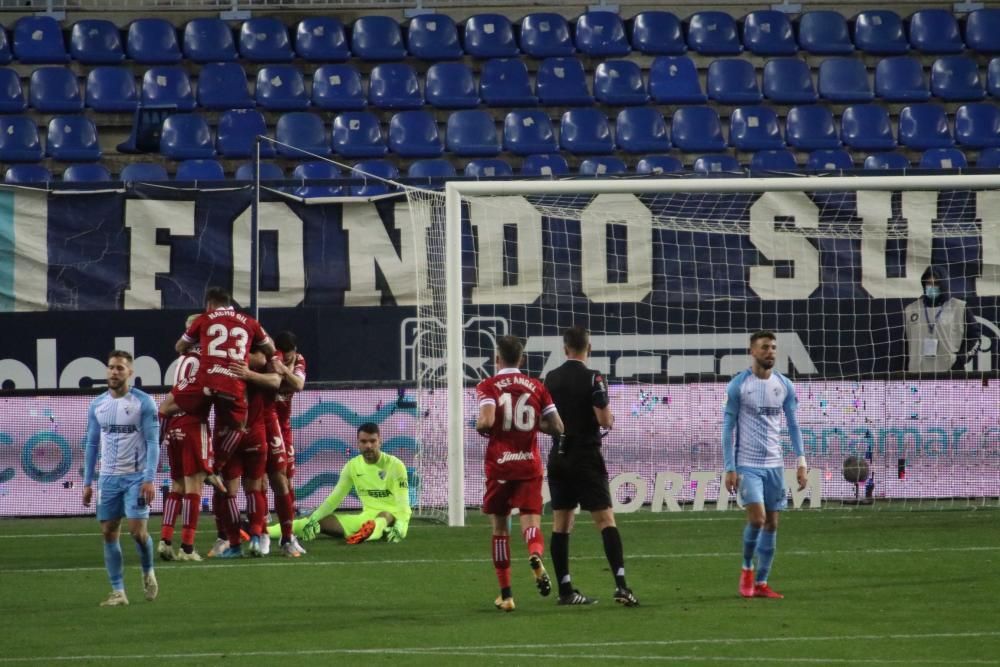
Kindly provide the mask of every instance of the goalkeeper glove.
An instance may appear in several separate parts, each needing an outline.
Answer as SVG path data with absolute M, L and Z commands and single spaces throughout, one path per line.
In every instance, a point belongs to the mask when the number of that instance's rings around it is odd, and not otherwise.
M 402 541 L 403 537 L 399 530 L 395 526 L 391 526 L 386 529 L 384 535 L 384 539 L 389 543 L 397 543 Z
M 319 523 L 315 520 L 310 518 L 308 522 L 302 527 L 302 536 L 305 541 L 310 541 L 316 538 L 320 532 L 320 528 Z

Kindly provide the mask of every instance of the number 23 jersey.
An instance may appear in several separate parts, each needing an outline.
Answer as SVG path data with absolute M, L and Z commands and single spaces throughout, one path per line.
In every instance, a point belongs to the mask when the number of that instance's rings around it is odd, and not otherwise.
M 203 386 L 232 397 L 242 397 L 245 391 L 245 383 L 229 369 L 230 363 L 239 362 L 246 363 L 252 348 L 269 340 L 268 334 L 254 318 L 229 307 L 205 312 L 195 320 L 184 334 L 184 340 L 200 346 L 201 352 L 198 382 Z
M 517 369 L 501 369 L 496 375 L 477 384 L 477 396 L 479 405 L 494 405 L 496 409 L 494 421 L 490 434 L 485 459 L 485 474 L 488 479 L 507 480 L 529 479 L 542 476 L 543 470 L 536 439 L 540 417 L 556 411 L 552 398 L 542 382 L 523 374 Z

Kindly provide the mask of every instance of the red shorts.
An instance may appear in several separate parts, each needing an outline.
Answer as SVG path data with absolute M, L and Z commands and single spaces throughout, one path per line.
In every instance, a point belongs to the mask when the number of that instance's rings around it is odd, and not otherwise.
M 487 478 L 482 510 L 487 514 L 506 516 L 516 507 L 523 514 L 541 514 L 542 508 L 542 484 L 543 478 L 539 476 L 534 478 L 519 480 L 496 480 Z
M 248 413 L 248 407 L 246 397 L 242 396 L 235 400 L 231 400 L 227 398 L 223 398 L 217 395 L 211 398 L 217 425 L 227 425 L 233 427 L 242 428 L 246 424 Z
M 176 481 L 201 473 L 211 473 L 213 461 L 213 453 L 207 423 L 192 415 L 185 414 L 171 418 L 168 424 L 166 437 L 168 461 L 170 466 L 171 478 Z
M 265 430 L 261 427 L 256 427 L 245 433 L 235 452 L 226 464 L 223 473 L 224 480 L 228 481 L 242 477 L 253 480 L 261 479 L 265 476 L 267 469 L 267 446 Z
M 211 406 L 211 399 L 199 387 L 192 390 L 178 390 L 174 387 L 170 392 L 174 399 L 175 403 L 182 412 L 192 415 L 204 415 L 207 419 Z
M 276 422 L 269 421 L 267 429 L 267 474 L 280 473 L 287 473 L 287 461 L 286 448 L 280 431 L 277 427 Z

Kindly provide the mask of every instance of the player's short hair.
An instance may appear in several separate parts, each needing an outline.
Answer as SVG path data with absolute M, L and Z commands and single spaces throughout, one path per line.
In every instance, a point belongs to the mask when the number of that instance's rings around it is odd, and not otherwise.
M 371 422 L 367 422 L 360 425 L 357 430 L 357 434 L 359 435 L 363 432 L 369 434 L 379 435 L 381 431 L 377 423 Z
M 753 347 L 757 340 L 762 339 L 769 339 L 776 342 L 776 335 L 773 331 L 769 330 L 760 330 L 753 333 L 750 338 L 750 346 Z
M 585 352 L 590 340 L 590 333 L 585 327 L 578 325 L 574 325 L 563 332 L 563 342 L 569 348 L 577 352 Z
M 499 357 L 509 366 L 517 366 L 522 358 L 524 346 L 522 342 L 517 336 L 506 335 L 497 339 L 497 343 L 496 350 Z
M 297 337 L 293 332 L 286 330 L 279 332 L 273 336 L 273 342 L 276 349 L 285 353 L 295 351 L 297 348 Z
M 115 349 L 108 353 L 108 362 L 113 358 L 121 358 L 127 361 L 130 366 L 133 362 L 133 355 L 127 351 Z
M 206 305 L 213 303 L 227 307 L 232 304 L 232 297 L 228 290 L 224 288 L 216 286 L 207 288 L 205 295 L 205 301 Z
M 196 313 L 190 315 L 186 318 L 185 325 L 185 329 L 189 328 L 193 323 L 201 314 Z

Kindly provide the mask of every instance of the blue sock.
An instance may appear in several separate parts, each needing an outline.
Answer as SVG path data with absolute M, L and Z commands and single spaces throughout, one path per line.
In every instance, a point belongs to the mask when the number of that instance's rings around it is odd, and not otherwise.
M 758 540 L 757 547 L 757 560 L 756 583 L 766 583 L 773 560 L 776 547 L 776 531 L 762 531 Z
M 153 570 L 154 558 L 154 553 L 153 544 L 151 536 L 147 535 L 145 543 L 136 542 L 136 548 L 141 560 L 141 567 L 144 574 L 147 574 Z
M 748 523 L 745 527 L 743 533 L 743 566 L 746 570 L 752 568 L 752 559 L 756 549 L 761 529 L 755 527 Z
M 123 558 L 120 543 L 117 541 L 110 543 L 104 542 L 104 559 L 110 582 L 113 590 L 120 591 L 124 591 L 123 574 Z

